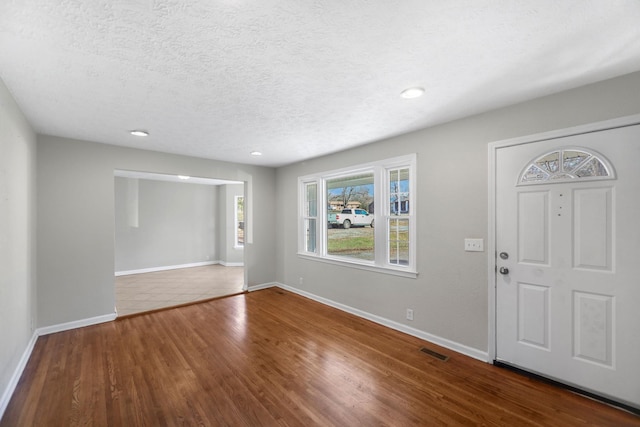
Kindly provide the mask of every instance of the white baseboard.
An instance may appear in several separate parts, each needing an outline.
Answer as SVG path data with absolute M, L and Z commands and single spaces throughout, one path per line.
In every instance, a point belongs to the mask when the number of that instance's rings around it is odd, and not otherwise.
M 39 328 L 36 331 L 37 335 L 41 336 L 73 329 L 89 326 L 112 321 L 116 319 L 117 315 L 114 311 L 114 313 L 94 317 L 60 324 Z
M 133 270 L 115 272 L 115 276 L 120 276 L 138 274 L 153 272 L 163 271 L 177 269 L 195 267 L 211 265 L 218 264 L 222 263 L 219 261 L 208 261 L 204 262 L 191 263 L 178 265 L 155 267 Z
M 246 289 L 251 292 L 274 287 L 278 287 L 324 304 L 410 335 L 433 343 L 484 362 L 490 362 L 488 353 L 473 348 L 408 326 L 328 299 L 278 282 L 272 282 L 250 286 Z M 116 313 L 40 328 L 35 331 L 7 387 L 4 391 L 0 400 L 0 420 L 4 413 L 22 373 L 30 357 L 38 337 L 49 334 L 112 321 L 116 319 Z
M 250 291 L 276 286 L 324 304 L 374 322 L 390 328 L 424 340 L 484 362 L 490 362 L 488 353 L 445 338 L 440 337 L 412 327 L 360 310 L 296 288 L 279 283 L 272 283 L 249 288 Z
M 36 342 L 39 336 L 41 336 L 73 329 L 112 321 L 116 319 L 116 313 L 94 317 L 36 329 L 33 334 L 11 378 L 0 399 L 0 420 L 5 411 L 14 392 L 18 382 L 30 358 Z
M 271 283 L 267 283 L 256 285 L 252 285 L 247 287 L 247 291 L 250 292 L 256 291 L 273 287 L 283 287 L 284 289 L 284 285 L 281 284 L 276 282 L 269 282 Z
M 0 398 L 0 420 L 1 420 L 13 394 L 20 378 L 30 358 L 38 337 L 37 331 L 34 332 L 23 353 L 16 368 Z
M 231 262 L 219 261 L 219 264 L 224 266 L 227 267 L 243 267 L 245 263 L 241 262 Z

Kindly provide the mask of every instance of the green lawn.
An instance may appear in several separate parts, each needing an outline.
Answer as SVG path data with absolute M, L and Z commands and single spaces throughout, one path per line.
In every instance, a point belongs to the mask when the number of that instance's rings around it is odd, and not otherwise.
M 337 228 L 328 230 L 328 254 L 332 255 L 347 256 L 369 260 L 374 260 L 374 229 L 367 227 L 363 228 L 356 228 L 346 229 Z
M 327 238 L 329 255 L 345 256 L 367 260 L 374 260 L 374 229 L 367 227 L 356 227 L 348 229 L 337 228 L 333 229 L 329 228 Z M 390 261 L 394 263 L 403 263 L 402 260 L 408 257 L 408 246 L 409 236 L 408 227 L 401 225 L 397 226 L 392 225 L 391 230 L 391 236 L 393 240 L 390 244 Z M 400 259 L 396 259 L 399 255 Z

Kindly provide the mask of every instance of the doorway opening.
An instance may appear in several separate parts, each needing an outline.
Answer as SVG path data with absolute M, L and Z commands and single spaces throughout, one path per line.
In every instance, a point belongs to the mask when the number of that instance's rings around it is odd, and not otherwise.
M 243 241 L 239 243 L 238 235 L 244 234 L 244 182 L 236 181 L 120 170 L 114 171 L 115 223 L 114 283 L 116 300 L 116 311 L 119 317 L 183 305 L 242 292 L 246 289 Z

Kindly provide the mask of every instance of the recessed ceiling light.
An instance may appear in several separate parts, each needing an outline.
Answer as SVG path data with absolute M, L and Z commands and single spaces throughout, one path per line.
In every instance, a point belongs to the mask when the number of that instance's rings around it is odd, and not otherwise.
M 419 97 L 423 95 L 425 91 L 425 89 L 421 87 L 414 87 L 406 89 L 405 90 L 401 92 L 401 96 L 406 99 L 410 99 Z
M 180 175 L 178 175 L 178 178 L 182 180 L 186 180 L 190 179 L 190 176 Z
M 253 156 L 260 156 L 263 154 L 259 151 L 252 151 L 250 154 Z
M 148 131 L 140 130 L 131 130 L 130 133 L 131 135 L 138 136 L 148 136 L 149 134 L 149 132 Z

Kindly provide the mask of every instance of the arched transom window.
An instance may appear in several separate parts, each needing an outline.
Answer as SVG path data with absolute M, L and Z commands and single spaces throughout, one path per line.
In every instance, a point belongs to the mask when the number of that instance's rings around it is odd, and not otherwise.
M 575 180 L 615 179 L 614 171 L 611 165 L 602 155 L 586 149 L 580 148 L 566 148 L 547 153 L 538 157 L 527 165 L 521 174 L 518 184 L 523 185 L 558 182 L 563 182 Z

